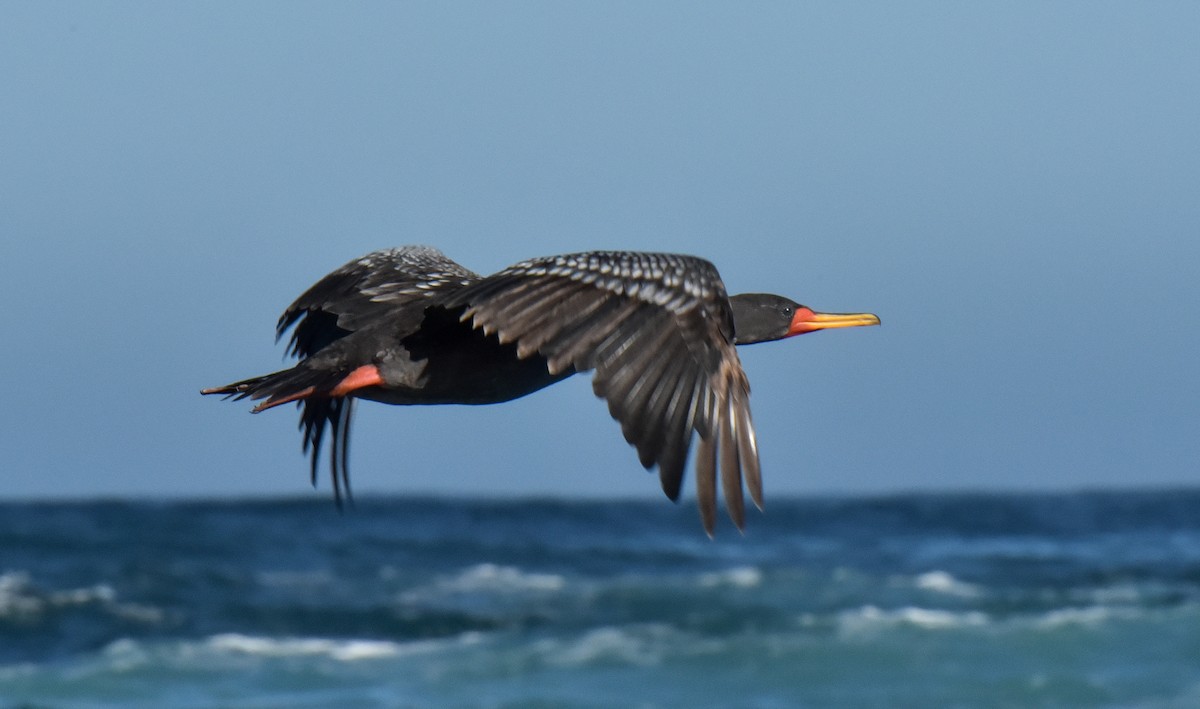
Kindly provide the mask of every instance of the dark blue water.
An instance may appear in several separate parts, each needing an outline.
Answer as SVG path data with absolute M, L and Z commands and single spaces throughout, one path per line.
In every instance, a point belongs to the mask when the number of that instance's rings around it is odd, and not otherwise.
M 766 515 L 751 514 L 745 537 L 725 524 L 714 542 L 703 535 L 694 508 L 653 501 L 566 503 L 363 498 L 342 515 L 328 501 L 102 502 L 0 504 L 0 707 L 502 707 L 1087 706 L 1200 707 L 1200 490 L 1068 495 L 938 496 L 772 501 Z

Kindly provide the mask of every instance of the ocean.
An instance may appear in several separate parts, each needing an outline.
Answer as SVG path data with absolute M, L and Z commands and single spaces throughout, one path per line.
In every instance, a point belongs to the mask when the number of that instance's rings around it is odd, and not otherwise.
M 723 520 L 713 541 L 703 534 L 694 506 L 660 501 L 501 501 L 361 496 L 341 514 L 328 499 L 0 503 L 0 709 L 278 707 L 1200 707 L 1200 489 L 1073 494 L 939 495 L 769 500 L 766 514 L 750 513 L 745 536 Z

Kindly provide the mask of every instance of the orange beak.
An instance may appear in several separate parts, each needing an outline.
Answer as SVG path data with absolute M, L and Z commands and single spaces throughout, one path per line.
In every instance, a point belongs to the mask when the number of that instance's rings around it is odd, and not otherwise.
M 877 315 L 866 313 L 819 313 L 807 308 L 797 308 L 786 336 L 794 336 L 824 329 L 877 325 L 881 322 Z

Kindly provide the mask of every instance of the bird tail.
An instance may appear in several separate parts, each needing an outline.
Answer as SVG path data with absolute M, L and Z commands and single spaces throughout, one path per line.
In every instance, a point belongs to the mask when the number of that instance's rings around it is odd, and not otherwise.
M 352 390 L 369 384 L 348 385 L 352 381 L 364 379 L 360 369 L 350 373 L 312 370 L 302 364 L 290 369 L 201 390 L 202 395 L 222 395 L 228 400 L 265 400 L 252 409 L 252 413 L 258 413 L 285 403 L 296 402 L 301 411 L 299 428 L 302 432 L 302 452 L 310 456 L 310 481 L 316 487 L 320 453 L 326 430 L 330 431 L 332 441 L 329 458 L 330 476 L 336 502 L 341 508 L 344 489 L 346 500 L 351 498 L 348 467 L 350 427 L 355 400 L 347 395 Z
M 222 386 L 200 390 L 202 395 L 222 394 L 227 399 L 240 400 L 248 398 L 252 400 L 266 400 L 254 407 L 253 412 L 257 413 L 288 402 L 301 400 L 318 393 L 320 385 L 328 382 L 331 378 L 325 373 L 298 366 L 290 369 L 247 379 Z M 333 376 L 329 389 L 340 378 Z

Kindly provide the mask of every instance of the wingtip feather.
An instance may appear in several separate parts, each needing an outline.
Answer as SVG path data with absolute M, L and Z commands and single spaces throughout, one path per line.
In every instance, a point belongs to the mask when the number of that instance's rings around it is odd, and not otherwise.
M 728 513 L 736 528 L 743 531 L 745 522 L 745 511 L 742 488 L 742 473 L 739 462 L 738 440 L 736 432 L 737 418 L 733 409 L 733 403 L 731 399 L 720 419 L 720 461 L 722 489 Z
M 716 451 L 712 439 L 701 436 L 697 448 L 696 471 L 697 502 L 703 526 L 710 539 L 714 535 L 716 515 Z

